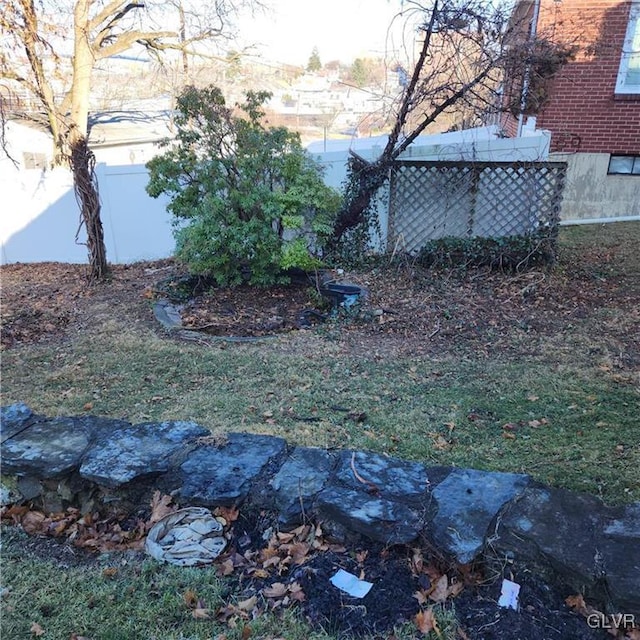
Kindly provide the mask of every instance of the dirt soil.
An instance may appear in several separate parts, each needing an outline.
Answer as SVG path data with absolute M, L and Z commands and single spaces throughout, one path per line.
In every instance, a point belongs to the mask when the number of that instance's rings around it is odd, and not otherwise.
M 305 339 L 295 340 L 315 324 L 321 332 L 337 329 L 345 351 L 379 357 L 438 354 L 446 350 L 535 354 L 539 341 L 574 326 L 588 324 L 618 360 L 613 364 L 627 373 L 640 367 L 640 278 L 637 269 L 619 269 L 615 247 L 566 250 L 554 272 L 537 271 L 508 275 L 479 270 L 439 273 L 424 270 L 409 262 L 330 276 L 364 287 L 368 293 L 358 305 L 348 310 L 327 305 L 312 281 L 267 289 L 243 287 L 233 290 L 196 288 L 191 299 L 181 301 L 184 326 L 201 331 L 203 336 L 261 336 L 290 333 L 290 350 L 305 350 Z M 111 283 L 87 286 L 85 266 L 58 263 L 2 266 L 2 348 L 9 349 L 21 344 L 64 341 L 117 315 L 120 321 L 164 334 L 153 316 L 151 302 L 170 293 L 175 297 L 191 279 L 171 260 L 114 267 Z M 342 554 L 323 553 L 308 561 L 299 577 L 307 596 L 301 612 L 312 624 L 334 630 L 346 638 L 369 633 L 388 638 L 398 620 L 411 618 L 418 609 L 414 594 L 419 585 L 406 566 L 406 549 L 385 553 L 371 544 L 365 564 L 359 568 L 354 558 L 358 550 Z M 596 639 L 611 636 L 589 629 L 582 617 L 569 611 L 563 600 L 568 595 L 538 581 L 534 575 L 514 576 L 523 586 L 523 607 L 517 612 L 497 607 L 501 579 L 466 588 L 455 600 L 455 613 L 467 637 L 479 640 Z M 379 586 L 360 602 L 327 587 L 328 578 L 339 568 L 358 573 Z M 43 546 L 42 557 L 63 557 L 73 565 L 79 558 L 65 550 L 53 555 L 50 540 Z M 26 547 L 26 552 L 38 554 L 39 542 L 35 538 Z M 612 311 L 603 316 L 602 308 Z
M 252 578 L 241 572 L 228 577 L 239 600 L 258 594 L 275 582 L 289 584 L 298 582 L 306 596 L 302 603 L 290 603 L 313 628 L 325 631 L 340 639 L 369 638 L 395 640 L 394 628 L 407 623 L 421 637 L 415 625 L 416 613 L 435 604 L 429 600 L 421 606 L 415 596 L 418 591 L 428 592 L 433 585 L 424 573 L 417 574 L 411 562 L 413 550 L 405 546 L 388 547 L 370 542 L 310 554 L 302 564 L 291 567 L 289 572 L 265 580 Z M 441 604 L 442 610 L 454 612 L 458 627 L 456 638 L 463 640 L 603 640 L 613 637 L 604 631 L 589 628 L 584 617 L 571 610 L 564 602 L 565 593 L 560 589 L 548 585 L 529 572 L 506 576 L 521 585 L 521 605 L 518 611 L 497 606 L 503 577 L 483 567 L 444 565 L 441 560 L 425 556 L 424 561 L 465 583 L 460 593 Z M 100 554 L 91 553 L 60 539 L 42 536 L 28 536 L 13 527 L 6 527 L 3 536 L 7 551 L 18 547 L 21 554 L 54 563 L 62 569 L 73 567 L 100 567 L 105 561 Z M 248 550 L 256 551 L 266 546 L 263 536 L 265 528 L 276 523 L 267 514 L 246 512 L 234 525 L 230 547 L 224 557 Z M 365 598 L 352 597 L 329 584 L 330 579 L 340 568 L 374 584 Z M 106 557 L 110 566 L 119 560 L 140 563 L 146 558 L 143 551 L 111 551 Z
M 289 350 L 304 349 L 305 339 L 295 340 L 313 326 L 321 325 L 321 331 L 337 330 L 344 351 L 369 354 L 374 357 L 440 354 L 446 351 L 472 351 L 479 354 L 497 351 L 525 356 L 536 354 L 540 343 L 562 332 L 568 338 L 576 325 L 585 333 L 593 332 L 617 359 L 613 366 L 634 370 L 640 367 L 640 279 L 638 269 L 621 270 L 615 249 L 605 248 L 579 252 L 566 249 L 557 268 L 551 272 L 538 270 L 520 274 L 500 274 L 481 269 L 461 271 L 433 272 L 407 262 L 348 273 L 327 272 L 324 277 L 361 286 L 365 291 L 358 304 L 348 309 L 336 307 L 318 293 L 315 279 L 269 288 L 243 286 L 232 290 L 221 288 L 205 289 L 203 282 L 188 278 L 183 269 L 171 261 L 114 266 L 111 283 L 87 286 L 85 266 L 54 263 L 2 266 L 2 347 L 62 339 L 116 316 L 126 324 L 150 327 L 160 332 L 150 305 L 155 299 L 172 296 L 181 307 L 183 325 L 206 336 L 249 337 L 290 334 Z

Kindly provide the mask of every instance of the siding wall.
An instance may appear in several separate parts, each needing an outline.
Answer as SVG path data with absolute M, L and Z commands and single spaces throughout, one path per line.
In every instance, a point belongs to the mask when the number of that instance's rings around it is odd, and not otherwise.
M 618 154 L 640 154 L 640 95 L 615 95 L 615 87 L 631 4 L 617 0 L 541 0 L 538 35 L 576 43 L 580 49 L 576 59 L 565 66 L 549 85 L 549 100 L 538 114 L 537 127 L 552 131 L 551 151 L 572 153 L 599 152 Z

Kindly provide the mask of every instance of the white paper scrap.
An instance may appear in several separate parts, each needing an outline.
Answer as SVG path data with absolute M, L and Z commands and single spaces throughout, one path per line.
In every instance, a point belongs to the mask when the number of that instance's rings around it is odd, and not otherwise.
M 361 598 L 365 597 L 372 587 L 373 583 L 361 580 L 356 576 L 341 569 L 329 580 L 333 585 L 339 589 L 354 597 Z
M 518 610 L 518 601 L 520 589 L 520 585 L 507 579 L 503 579 L 501 591 L 501 595 L 498 602 L 499 606 Z

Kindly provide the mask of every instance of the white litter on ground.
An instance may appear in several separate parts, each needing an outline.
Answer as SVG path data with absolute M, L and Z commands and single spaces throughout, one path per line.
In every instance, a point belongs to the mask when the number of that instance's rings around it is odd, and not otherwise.
M 223 526 L 206 508 L 192 507 L 179 510 L 166 516 L 157 522 L 150 530 L 145 543 L 145 551 L 157 560 L 180 566 L 192 566 L 212 563 L 225 550 L 227 543 L 226 537 L 222 536 Z
M 361 598 L 365 597 L 372 587 L 373 583 L 361 580 L 356 576 L 341 569 L 330 579 L 331 583 L 339 589 L 354 597 Z
M 507 579 L 503 579 L 501 593 L 498 603 L 499 606 L 512 609 L 517 610 L 519 605 L 518 601 L 520 589 L 520 585 Z

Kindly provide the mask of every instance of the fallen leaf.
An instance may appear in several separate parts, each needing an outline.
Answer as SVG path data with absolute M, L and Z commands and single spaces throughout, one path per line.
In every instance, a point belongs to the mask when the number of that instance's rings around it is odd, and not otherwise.
M 301 585 L 297 581 L 290 584 L 289 588 L 291 599 L 300 602 L 306 601 L 306 596 Z
M 237 603 L 237 608 L 242 611 L 250 611 L 254 609 L 257 603 L 257 596 L 253 596 L 243 601 Z
M 502 433 L 502 437 L 506 439 L 514 439 L 516 438 L 515 434 L 505 431 Z
M 216 514 L 222 516 L 228 523 L 233 522 L 237 520 L 239 516 L 239 510 L 236 506 L 228 507 L 221 506 L 216 508 Z
M 292 559 L 293 563 L 298 565 L 302 564 L 306 561 L 310 548 L 309 544 L 305 542 L 296 542 L 287 550 Z
M 262 591 L 263 595 L 268 598 L 281 598 L 288 592 L 288 586 L 281 582 L 277 582 L 268 587 L 265 587 Z
M 13 505 L 8 508 L 2 512 L 2 518 L 11 518 L 17 522 L 21 518 L 29 511 L 29 507 L 25 505 Z
M 92 402 L 88 402 L 83 405 L 83 410 L 86 411 L 90 411 L 92 410 L 94 405 L 93 404 Z
M 263 564 L 263 568 L 265 569 L 272 566 L 276 566 L 281 563 L 282 559 L 281 560 L 280 556 L 276 555 L 276 556 L 271 557 L 266 560 L 261 564 Z
M 435 602 L 443 602 L 447 599 L 449 591 L 448 579 L 447 575 L 442 575 L 436 582 L 432 590 L 429 594 L 430 599 Z
M 251 637 L 252 632 L 251 628 L 247 625 L 245 625 L 242 631 L 242 632 L 241 636 L 242 640 L 247 640 Z
M 210 617 L 210 610 L 205 608 L 195 608 L 192 612 L 192 614 L 193 618 L 198 619 L 209 619 Z
M 112 578 L 117 574 L 118 570 L 118 568 L 114 567 L 108 567 L 110 568 L 105 568 L 102 573 L 103 577 L 108 578 Z
M 428 601 L 428 595 L 422 590 L 417 590 L 413 595 L 414 598 L 418 601 L 419 605 L 423 605 L 427 603 Z
M 569 596 L 565 599 L 565 603 L 571 608 L 575 608 L 577 612 L 581 613 L 587 610 L 586 604 L 582 595 L 583 594 L 576 594 L 578 595 Z
M 152 525 L 156 523 L 161 519 L 174 511 L 174 508 L 170 506 L 172 501 L 172 497 L 168 495 L 162 495 L 159 491 L 155 491 L 152 498 L 151 505 L 151 515 L 149 519 L 149 525 Z
M 359 565 L 363 564 L 365 561 L 368 555 L 368 550 L 362 550 L 364 551 L 357 552 L 356 555 L 356 560 Z
M 232 558 L 228 558 L 222 562 L 218 566 L 218 574 L 222 576 L 227 576 L 231 575 L 234 571 L 234 564 Z
M 453 582 L 449 585 L 447 593 L 448 597 L 455 597 L 461 593 L 464 588 L 464 582 Z
M 29 511 L 23 516 L 21 523 L 23 529 L 30 534 L 34 534 L 41 531 L 45 522 L 46 518 L 43 513 L 36 511 Z
M 420 632 L 426 635 L 433 631 L 440 635 L 440 631 L 432 609 L 428 607 L 428 609 L 419 611 L 416 615 L 414 619 L 416 626 Z
M 196 592 L 190 589 L 183 594 L 183 599 L 185 604 L 188 608 L 193 609 L 197 608 L 198 602 L 198 598 Z
M 43 628 L 37 623 L 33 622 L 30 628 L 30 632 L 36 636 L 42 636 L 45 632 Z
M 433 448 L 437 450 L 441 450 L 442 451 L 447 450 L 451 447 L 451 443 L 444 438 L 443 436 L 438 434 L 434 438 L 432 444 Z
M 296 536 L 296 534 L 292 532 L 279 532 L 275 535 L 277 535 L 277 539 L 282 543 L 288 543 L 292 541 Z

